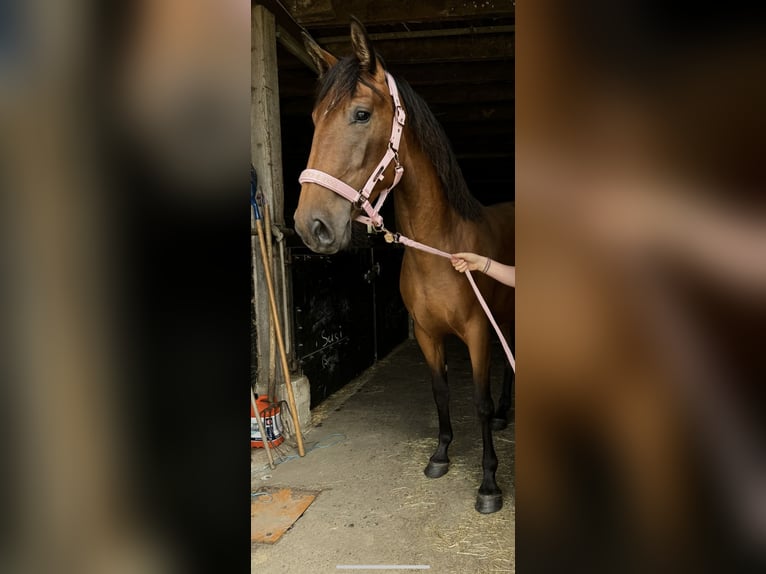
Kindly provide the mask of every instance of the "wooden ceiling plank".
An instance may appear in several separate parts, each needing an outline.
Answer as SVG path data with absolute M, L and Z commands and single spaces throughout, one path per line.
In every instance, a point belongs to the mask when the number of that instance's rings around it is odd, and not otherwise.
M 423 39 L 411 42 L 390 40 L 386 41 L 375 42 L 375 48 L 382 55 L 388 66 L 404 63 L 411 64 L 420 63 L 465 62 L 485 61 L 514 60 L 514 36 L 510 34 L 492 35 L 447 37 Z M 349 40 L 341 43 L 326 43 L 322 46 L 330 52 L 339 57 L 351 54 L 351 48 Z
M 470 2 L 463 0 L 405 0 L 397 2 L 371 2 L 367 0 L 285 0 L 285 4 L 298 22 L 313 28 L 332 26 L 348 23 L 353 14 L 367 26 L 408 22 L 446 22 L 451 20 L 508 17 L 515 15 L 515 0 L 490 0 L 478 2 Z
M 515 25 L 502 25 L 500 26 L 473 26 L 457 28 L 436 29 L 396 32 L 374 33 L 368 34 L 370 39 L 374 42 L 397 40 L 414 40 L 428 38 L 438 38 L 464 36 L 477 36 L 489 34 L 513 34 L 515 31 Z M 348 42 L 348 36 L 331 36 L 325 37 L 319 36 L 315 38 L 321 45 L 335 44 Z

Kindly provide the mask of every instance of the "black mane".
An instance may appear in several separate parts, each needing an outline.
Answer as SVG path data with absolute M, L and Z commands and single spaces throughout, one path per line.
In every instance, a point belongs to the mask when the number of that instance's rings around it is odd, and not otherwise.
M 406 111 L 407 117 L 405 129 L 410 129 L 418 144 L 434 165 L 445 192 L 448 202 L 462 218 L 470 220 L 479 220 L 482 216 L 482 206 L 474 196 L 470 193 L 448 139 L 442 127 L 426 103 L 405 80 L 395 76 L 401 99 Z M 359 82 L 366 85 L 384 97 L 389 98 L 389 94 L 383 94 L 371 84 L 369 79 L 360 69 L 358 60 L 351 56 L 340 60 L 321 77 L 317 91 L 317 103 L 331 95 L 331 108 L 347 97 L 353 97 Z M 378 56 L 379 65 L 383 65 L 382 59 Z

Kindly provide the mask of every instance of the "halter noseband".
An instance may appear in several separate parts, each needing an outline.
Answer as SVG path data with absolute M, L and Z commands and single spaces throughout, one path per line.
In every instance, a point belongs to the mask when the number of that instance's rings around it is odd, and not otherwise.
M 385 72 L 386 81 L 394 103 L 394 113 L 392 129 L 389 144 L 383 157 L 375 168 L 362 189 L 358 191 L 339 179 L 325 172 L 315 169 L 306 169 L 300 174 L 299 183 L 314 183 L 326 188 L 344 197 L 356 207 L 366 212 L 367 216 L 361 215 L 355 219 L 366 224 L 371 224 L 377 228 L 382 228 L 383 220 L 379 212 L 388 194 L 399 182 L 403 174 L 404 169 L 399 160 L 398 152 L 402 132 L 406 117 L 405 110 L 401 104 L 395 80 L 389 73 Z M 384 177 L 384 173 L 393 160 L 395 162 L 394 179 L 391 186 L 381 191 L 380 195 L 374 207 L 370 203 L 369 199 L 374 188 Z

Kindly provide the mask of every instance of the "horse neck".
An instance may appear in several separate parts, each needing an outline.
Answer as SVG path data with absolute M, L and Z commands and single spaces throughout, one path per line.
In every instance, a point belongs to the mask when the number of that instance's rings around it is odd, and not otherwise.
M 398 230 L 405 235 L 422 242 L 432 245 L 441 238 L 447 237 L 457 220 L 454 210 L 449 204 L 438 173 L 428 157 L 410 138 L 405 131 L 400 152 L 401 162 L 405 169 L 401 182 L 393 193 Z

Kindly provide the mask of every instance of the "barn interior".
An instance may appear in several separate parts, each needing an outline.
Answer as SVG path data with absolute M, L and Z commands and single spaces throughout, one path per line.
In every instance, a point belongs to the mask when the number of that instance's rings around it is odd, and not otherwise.
M 514 1 L 468 2 L 457 0 L 429 0 L 424 2 L 290 1 L 265 0 L 257 2 L 273 15 L 275 32 L 282 189 L 282 204 L 275 202 L 284 223 L 292 280 L 296 367 L 302 368 L 310 380 L 312 408 L 408 337 L 406 312 L 398 296 L 398 269 L 402 252 L 386 245 L 378 236 L 355 241 L 363 247 L 328 258 L 309 251 L 292 231 L 294 213 L 300 192 L 299 175 L 306 165 L 314 133 L 311 117 L 318 74 L 302 43 L 301 35 L 306 32 L 322 47 L 338 57 L 350 54 L 349 23 L 352 15 L 362 21 L 389 70 L 406 79 L 425 100 L 445 130 L 471 192 L 485 205 L 514 200 Z M 336 314 L 351 307 L 357 320 L 324 336 L 338 338 L 337 347 L 349 350 L 336 360 L 316 353 L 321 342 L 299 339 L 318 318 L 329 312 Z M 336 293 L 347 303 L 317 302 L 317 292 Z M 330 360 L 341 372 L 329 377 L 325 367 Z M 388 201 L 383 213 L 388 222 L 393 218 L 392 206 Z M 362 323 L 377 324 L 372 330 L 357 328 Z
M 306 166 L 314 132 L 311 117 L 318 74 L 300 39 L 305 32 L 326 50 L 339 57 L 350 54 L 349 23 L 352 16 L 360 19 L 390 72 L 402 77 L 423 97 L 443 127 L 473 195 L 485 205 L 514 200 L 514 1 L 427 0 L 422 2 L 380 2 L 329 0 L 258 0 L 253 4 L 254 54 L 271 41 L 266 37 L 273 27 L 274 54 L 272 84 L 258 91 L 258 74 L 269 75 L 268 64 L 254 72 L 254 101 L 273 92 L 276 126 L 266 120 L 253 130 L 255 168 L 271 169 L 258 154 L 278 132 L 278 169 L 258 174 L 260 190 L 275 209 L 274 226 L 284 233 L 285 258 L 276 260 L 277 283 L 282 265 L 286 282 L 277 288 L 277 301 L 285 301 L 287 320 L 283 327 L 295 396 L 308 402 L 299 417 L 308 453 L 300 458 L 288 439 L 274 453 L 288 462 L 270 470 L 264 448 L 253 449 L 251 487 L 259 499 L 276 483 L 321 493 L 303 517 L 280 541 L 296 551 L 289 559 L 276 544 L 253 543 L 252 568 L 280 561 L 288 570 L 315 558 L 318 572 L 335 568 L 335 563 L 419 561 L 448 569 L 456 563 L 465 571 L 513 571 L 513 425 L 498 434 L 495 445 L 502 463 L 497 477 L 505 494 L 505 505 L 483 528 L 493 542 L 471 538 L 469 531 L 480 516 L 473 508 L 473 499 L 480 476 L 481 437 L 471 396 L 470 365 L 464 345 L 455 340 L 448 342 L 456 429 L 456 471 L 437 481 L 427 481 L 421 471 L 437 438 L 436 414 L 427 369 L 411 333 L 410 320 L 399 294 L 399 270 L 403 250 L 374 236 L 355 238 L 352 249 L 330 256 L 310 252 L 292 230 L 300 188 L 298 176 Z M 254 234 L 255 290 L 252 382 L 258 392 L 268 395 L 275 362 L 268 352 L 268 308 L 261 293 L 265 292 Z M 431 526 L 433 535 L 408 548 L 404 523 L 416 514 Z M 497 398 L 504 370 L 500 344 L 493 348 L 492 382 Z M 448 529 L 446 538 L 439 538 L 439 524 L 457 518 L 465 526 Z M 368 469 L 363 485 L 354 478 L 362 466 Z M 393 217 L 390 202 L 382 211 L 387 222 Z M 372 539 L 380 552 L 370 554 Z

